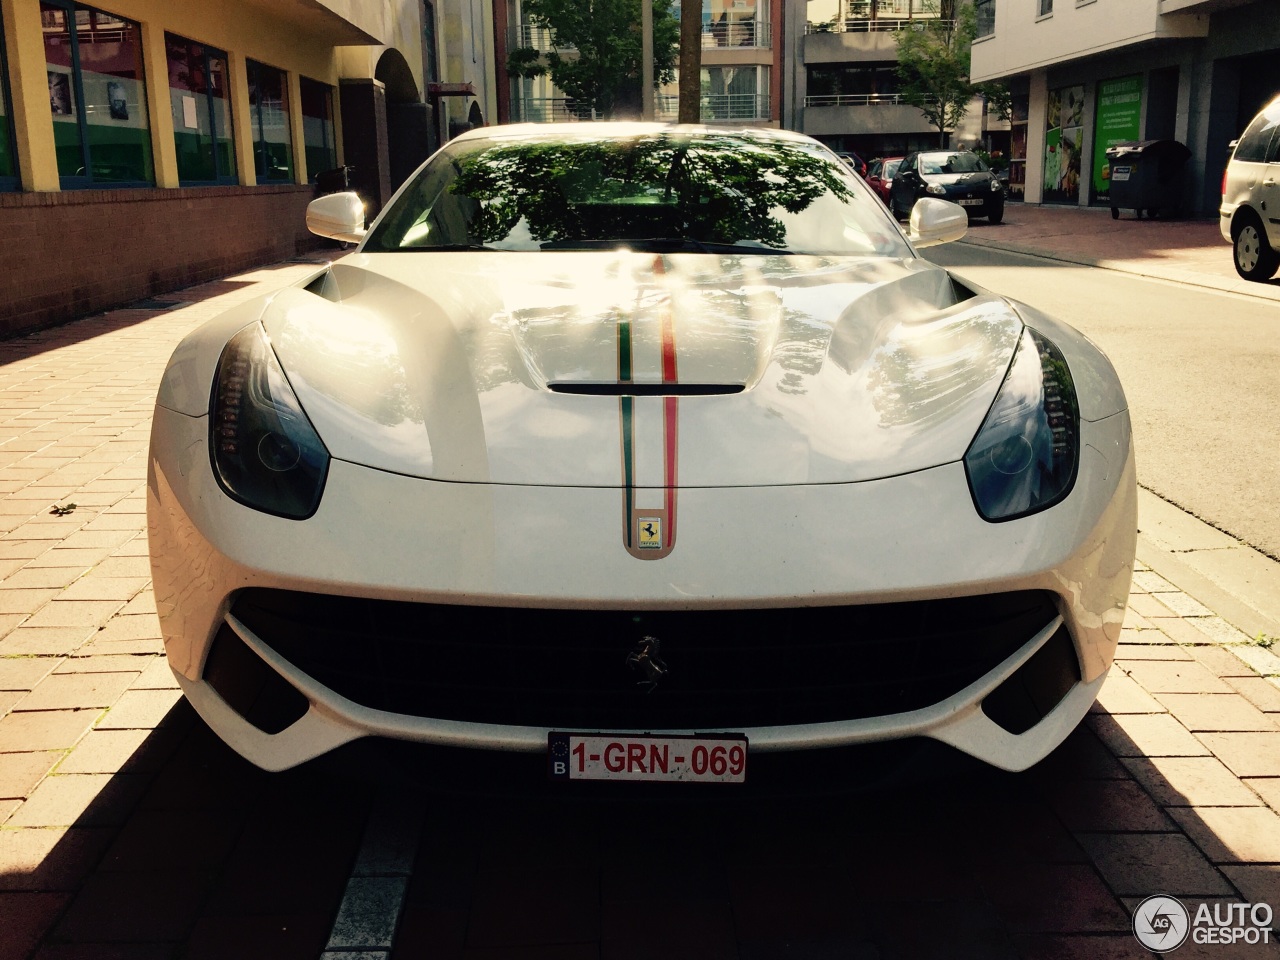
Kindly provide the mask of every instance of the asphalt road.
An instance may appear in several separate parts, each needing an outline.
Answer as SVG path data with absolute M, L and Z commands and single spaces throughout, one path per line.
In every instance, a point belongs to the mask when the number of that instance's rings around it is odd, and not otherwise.
M 1280 311 L 1275 302 L 961 244 L 928 249 L 928 258 L 985 287 L 1033 305 L 1077 327 L 1102 348 L 1115 364 L 1128 395 L 1134 427 L 1140 485 L 1274 558 L 1280 559 L 1280 511 L 1275 506 L 1280 484 Z

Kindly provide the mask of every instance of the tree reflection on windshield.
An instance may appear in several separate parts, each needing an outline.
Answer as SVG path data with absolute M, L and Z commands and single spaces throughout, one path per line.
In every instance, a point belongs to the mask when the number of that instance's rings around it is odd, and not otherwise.
M 839 165 L 813 144 L 737 134 L 673 134 L 662 132 L 629 136 L 549 136 L 471 141 L 446 149 L 418 178 L 371 238 L 365 250 L 456 249 L 540 250 L 588 249 L 619 244 L 662 252 L 791 252 L 861 254 L 895 252 L 897 238 L 887 234 L 874 206 L 856 194 Z

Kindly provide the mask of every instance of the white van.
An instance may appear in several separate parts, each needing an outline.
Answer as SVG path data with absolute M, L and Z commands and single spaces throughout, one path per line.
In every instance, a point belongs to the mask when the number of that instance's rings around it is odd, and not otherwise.
M 1254 119 L 1238 141 L 1223 178 L 1220 226 L 1222 236 L 1233 244 L 1234 264 L 1239 275 L 1247 280 L 1267 281 L 1280 269 L 1280 96 L 1276 96 Z

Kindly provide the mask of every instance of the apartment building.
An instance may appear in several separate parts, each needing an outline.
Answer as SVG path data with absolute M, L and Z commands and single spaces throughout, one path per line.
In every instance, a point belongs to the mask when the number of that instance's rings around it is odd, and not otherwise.
M 1175 139 L 1189 146 L 1192 154 L 1183 178 L 1182 210 L 1191 215 L 1215 214 L 1230 145 L 1263 103 L 1280 91 L 1280 11 L 1275 0 L 977 0 L 980 27 L 971 60 L 974 80 L 1004 80 L 1016 94 L 1012 151 L 1025 176 L 1027 201 L 1086 205 L 1107 203 L 1109 180 L 1106 147 L 1125 140 Z
M 0 0 L 0 264 L 0 335 L 49 324 L 173 289 L 258 263 L 293 257 L 316 241 L 305 232 L 304 206 L 316 193 L 316 175 L 345 163 L 354 167 L 353 182 L 375 211 L 398 184 L 454 127 L 492 116 L 492 10 L 481 0 L 204 0 L 198 3 L 163 0 Z
M 783 0 L 703 0 L 701 43 L 701 112 L 703 122 L 742 125 L 779 126 L 781 122 L 781 87 L 783 79 Z M 544 53 L 553 49 L 551 33 L 525 19 L 520 0 L 495 0 L 497 15 L 499 122 L 537 122 L 601 119 L 587 107 L 570 100 L 545 76 L 529 79 L 510 77 L 503 67 L 512 48 L 531 47 Z M 678 80 L 658 91 L 655 102 L 655 120 L 674 121 L 678 116 Z M 567 58 L 577 54 L 572 48 L 558 47 L 556 52 Z
M 818 138 L 838 151 L 852 151 L 865 158 L 895 156 L 939 145 L 939 134 L 918 109 L 902 102 L 898 93 L 896 32 L 948 14 L 948 5 L 935 0 L 810 0 L 788 4 L 787 90 L 782 113 L 784 126 Z M 984 115 L 982 102 L 977 100 L 958 129 L 952 132 L 951 143 L 988 144 L 989 136 L 1007 134 L 1008 126 Z

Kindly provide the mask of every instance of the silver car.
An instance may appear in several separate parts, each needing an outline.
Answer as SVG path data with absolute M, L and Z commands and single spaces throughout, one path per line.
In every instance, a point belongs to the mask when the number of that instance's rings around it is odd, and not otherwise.
M 1254 281 L 1267 281 L 1280 269 L 1280 96 L 1276 96 L 1251 122 L 1237 143 L 1224 175 L 1220 222 L 1221 235 L 1232 243 L 1235 268 L 1241 277 Z

